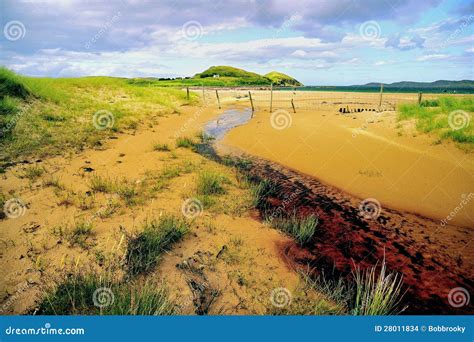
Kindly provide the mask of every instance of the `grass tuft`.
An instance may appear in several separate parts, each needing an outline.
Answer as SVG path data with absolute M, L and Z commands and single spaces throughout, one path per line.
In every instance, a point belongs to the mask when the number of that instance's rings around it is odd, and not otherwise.
M 181 240 L 185 234 L 189 231 L 189 224 L 184 220 L 175 216 L 167 215 L 157 220 L 145 223 L 143 230 L 140 234 L 129 239 L 126 255 L 126 263 L 128 267 L 128 273 L 132 275 L 149 272 L 154 268 L 158 261 L 159 256 L 164 252 L 170 249 L 172 245 Z
M 191 138 L 187 137 L 178 137 L 176 140 L 176 147 L 179 148 L 189 148 L 193 149 L 194 148 L 196 144 Z
M 38 305 L 38 314 L 45 315 L 171 315 L 176 313 L 176 307 L 169 299 L 167 290 L 163 284 L 156 284 L 147 279 L 144 284 L 112 281 L 101 275 L 94 273 L 84 275 L 76 273 L 67 275 L 65 280 L 59 284 L 47 290 L 45 295 Z
M 197 193 L 200 195 L 217 195 L 226 193 L 226 188 L 225 190 L 224 185 L 229 183 L 229 181 L 226 177 L 219 173 L 212 171 L 206 170 L 201 172 L 198 176 L 197 183 Z
M 376 273 L 377 269 L 377 265 L 362 271 L 357 267 L 354 272 L 355 286 L 355 297 L 351 313 L 354 315 L 388 315 L 398 313 L 396 308 L 402 294 L 403 277 L 395 273 L 388 273 L 385 262 L 382 263 L 378 276 Z
M 268 219 L 267 223 L 295 238 L 295 239 L 301 246 L 311 241 L 316 231 L 318 223 L 318 219 L 316 215 L 311 215 L 304 217 L 299 217 L 295 214 L 288 217 L 281 216 L 277 217 L 272 217 Z
M 162 144 L 158 143 L 154 145 L 153 148 L 156 151 L 160 151 L 167 152 L 171 151 L 170 147 L 166 144 Z
M 46 170 L 42 167 L 40 167 L 35 165 L 33 166 L 32 166 L 25 168 L 23 172 L 23 176 L 31 181 L 34 181 L 41 177 L 45 171 Z
M 89 246 L 88 240 L 93 234 L 93 223 L 84 221 L 80 221 L 70 226 L 67 225 L 63 226 L 58 226 L 53 228 L 53 234 L 61 238 L 65 238 L 69 242 L 72 247 L 78 245 L 83 248 L 88 248 Z

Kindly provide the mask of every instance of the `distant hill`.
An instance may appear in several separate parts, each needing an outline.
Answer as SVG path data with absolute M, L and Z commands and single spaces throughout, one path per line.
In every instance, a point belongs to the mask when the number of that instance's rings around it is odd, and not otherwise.
M 432 90 L 435 89 L 442 90 L 446 90 L 446 92 L 450 92 L 457 89 L 461 90 L 465 90 L 469 89 L 474 90 L 474 81 L 470 80 L 453 81 L 445 80 L 439 80 L 434 82 L 418 82 L 404 81 L 387 84 L 384 83 L 384 88 L 387 89 L 421 89 L 419 90 L 428 89 Z M 380 87 L 380 83 L 372 82 L 364 85 L 355 85 L 350 87 L 365 88 L 369 88 Z
M 155 84 L 158 86 L 210 86 L 215 87 L 224 86 L 228 87 L 237 86 L 270 86 L 273 82 L 275 86 L 302 86 L 302 84 L 292 77 L 282 73 L 274 71 L 263 76 L 256 73 L 229 66 L 212 66 L 200 73 L 195 74 L 193 77 L 163 78 L 138 78 L 129 80 L 130 83 L 137 85 L 144 85 Z
M 266 74 L 265 77 L 270 79 L 274 85 L 281 86 L 302 86 L 304 85 L 295 79 L 283 73 L 277 72 L 278 71 L 273 71 L 271 72 Z

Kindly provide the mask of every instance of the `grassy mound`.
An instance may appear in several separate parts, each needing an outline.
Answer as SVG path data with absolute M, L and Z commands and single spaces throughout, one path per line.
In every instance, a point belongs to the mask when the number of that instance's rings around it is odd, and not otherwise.
M 290 76 L 286 75 L 286 74 L 275 71 L 273 71 L 263 76 L 269 79 L 270 79 L 273 84 L 279 86 L 303 86 L 303 84 L 298 81 Z
M 0 67 L 0 100 L 6 97 L 26 99 L 30 94 L 31 96 L 31 91 L 27 87 L 23 79 L 19 76 L 13 72 L 3 67 Z
M 0 68 L 0 165 L 31 156 L 44 157 L 48 155 L 56 155 L 71 151 L 76 152 L 87 148 L 101 146 L 103 141 L 110 136 L 125 130 L 135 130 L 146 118 L 156 122 L 157 117 L 180 112 L 180 106 L 196 102 L 198 96 L 193 93 L 188 101 L 185 91 L 169 88 L 150 88 L 131 85 L 126 79 L 109 77 L 94 77 L 59 79 L 26 77 L 18 75 L 4 68 Z
M 416 123 L 416 128 L 420 131 L 426 133 L 432 132 L 437 134 L 442 139 L 448 139 L 465 145 L 470 148 L 474 147 L 474 127 L 471 121 L 472 115 L 474 112 L 474 99 L 471 97 L 440 97 L 439 99 L 433 100 L 425 100 L 420 105 L 416 104 L 405 104 L 400 106 L 399 111 L 399 120 L 415 119 Z

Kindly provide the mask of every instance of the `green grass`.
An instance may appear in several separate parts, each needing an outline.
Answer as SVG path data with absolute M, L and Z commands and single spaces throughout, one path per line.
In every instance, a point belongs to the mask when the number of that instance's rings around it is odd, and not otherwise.
M 31 90 L 27 86 L 24 81 L 22 77 L 7 69 L 3 67 L 0 67 L 0 98 L 3 98 L 7 96 L 12 97 L 20 98 L 24 99 L 31 95 Z
M 160 151 L 167 152 L 171 151 L 170 147 L 166 144 L 164 144 L 156 143 L 155 145 L 154 143 L 153 149 L 156 151 Z
M 83 221 L 79 221 L 70 226 L 69 225 L 59 226 L 54 227 L 52 231 L 54 235 L 60 238 L 65 238 L 69 242 L 72 247 L 77 245 L 83 248 L 89 248 L 89 240 L 93 233 L 93 226 L 92 222 Z
M 311 215 L 304 217 L 299 217 L 295 214 L 288 217 L 281 215 L 277 217 L 273 217 L 267 218 L 267 223 L 276 228 L 291 236 L 301 245 L 303 245 L 311 241 L 316 231 L 318 223 L 318 219 L 316 215 Z
M 23 177 L 29 179 L 30 181 L 34 181 L 41 177 L 44 174 L 45 170 L 44 168 L 36 165 L 34 165 L 25 168 L 22 175 Z
M 226 190 L 224 186 L 225 184 L 229 184 L 229 180 L 223 175 L 217 172 L 208 170 L 203 170 L 205 171 L 200 172 L 198 176 L 197 183 L 197 188 L 196 190 L 198 195 L 204 195 L 202 196 L 211 195 L 216 195 L 225 194 Z
M 176 313 L 176 306 L 170 301 L 167 290 L 163 284 L 153 282 L 148 280 L 143 283 L 117 282 L 96 273 L 83 274 L 75 273 L 66 275 L 66 279 L 46 291 L 38 306 L 38 314 L 45 315 L 171 315 Z M 98 293 L 103 293 L 102 301 Z
M 355 286 L 355 298 L 352 307 L 351 314 L 356 315 L 388 315 L 398 313 L 397 306 L 402 295 L 402 287 L 403 281 L 402 276 L 396 273 L 391 273 L 387 271 L 385 262 L 383 262 L 377 275 L 377 265 L 362 271 L 357 267 L 354 272 Z
M 184 220 L 175 216 L 166 215 L 145 224 L 142 232 L 135 236 L 129 238 L 126 256 L 126 262 L 129 275 L 136 275 L 142 273 L 146 273 L 154 269 L 161 254 L 170 249 L 172 245 L 181 240 L 185 234 L 189 231 L 189 224 Z
M 31 156 L 44 157 L 48 155 L 59 155 L 70 151 L 75 152 L 98 146 L 111 135 L 124 130 L 134 129 L 147 118 L 154 118 L 171 113 L 179 113 L 181 106 L 191 103 L 186 98 L 186 92 L 180 89 L 135 86 L 129 83 L 127 79 L 106 77 L 67 78 L 57 79 L 24 77 L 0 67 L 0 134 L 0 164 L 14 161 Z M 94 114 L 101 110 L 112 113 L 114 123 L 109 129 L 99 130 L 94 124 Z M 192 94 L 191 102 L 196 102 L 197 95 Z
M 405 104 L 400 106 L 398 116 L 399 120 L 415 119 L 417 130 L 426 133 L 432 133 L 436 134 L 442 139 L 447 139 L 465 145 L 470 148 L 474 148 L 474 126 L 471 121 L 468 125 L 461 125 L 459 129 L 453 129 L 449 123 L 449 115 L 455 111 L 463 111 L 462 116 L 472 118 L 474 111 L 474 98 L 470 96 L 462 97 L 443 97 L 433 100 L 428 100 L 422 101 L 421 105 L 413 104 Z
M 352 277 L 344 278 L 332 279 L 323 274 L 312 277 L 307 273 L 299 273 L 305 285 L 304 291 L 305 295 L 310 289 L 323 296 L 312 299 L 306 295 L 304 297 L 304 301 L 298 300 L 298 296 L 295 296 L 295 303 L 291 303 L 291 305 L 282 309 L 271 308 L 270 313 L 275 314 L 298 315 L 298 314 L 361 315 L 394 315 L 402 312 L 405 308 L 400 308 L 399 304 L 404 294 L 402 291 L 403 282 L 402 278 L 399 274 L 387 272 L 385 261 L 382 261 L 380 268 L 376 265 L 367 269 L 362 271 L 357 267 L 353 272 Z
M 178 137 L 176 140 L 176 147 L 179 148 L 194 148 L 196 144 L 191 138 L 187 137 Z
M 90 186 L 91 190 L 95 192 L 99 192 L 111 194 L 116 194 L 122 198 L 127 206 L 132 206 L 143 202 L 145 198 L 147 198 L 149 194 L 145 191 L 146 184 L 138 184 L 130 180 L 124 179 L 112 179 L 108 177 L 97 175 L 93 175 L 90 181 Z
M 264 212 L 268 210 L 269 206 L 267 200 L 269 197 L 273 197 L 278 198 L 278 186 L 271 181 L 266 179 L 264 180 L 256 180 L 250 179 L 252 196 L 253 198 L 253 206 L 258 209 Z

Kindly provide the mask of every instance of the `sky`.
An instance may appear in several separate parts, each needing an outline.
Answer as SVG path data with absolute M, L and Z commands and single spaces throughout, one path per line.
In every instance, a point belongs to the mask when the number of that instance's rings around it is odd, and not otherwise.
M 289 74 L 306 85 L 349 85 L 373 82 L 422 81 L 474 79 L 473 67 L 474 47 L 474 1 L 460 0 L 317 0 L 310 1 L 272 0 L 186 0 L 140 1 L 136 0 L 82 1 L 67 0 L 25 1 L 0 0 L 1 33 L 0 38 L 0 64 L 28 76 L 73 77 L 97 75 L 129 77 L 174 77 L 191 76 L 213 65 L 230 65 L 262 74 L 275 70 Z

